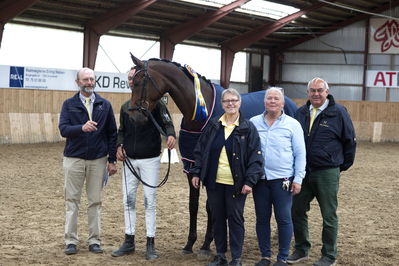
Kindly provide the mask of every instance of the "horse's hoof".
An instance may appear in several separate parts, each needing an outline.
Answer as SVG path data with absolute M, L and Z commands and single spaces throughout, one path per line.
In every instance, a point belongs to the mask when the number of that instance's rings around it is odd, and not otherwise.
M 193 246 L 196 240 L 196 237 L 190 238 L 190 236 L 186 244 L 183 248 L 182 250 L 182 254 L 192 254 L 193 252 Z
M 200 258 L 202 258 L 206 259 L 210 258 L 212 254 L 211 255 L 211 250 L 209 249 L 200 249 L 198 252 L 197 256 Z
M 184 249 L 183 247 L 182 252 L 183 255 L 192 254 L 193 252 L 192 248 L 191 250 Z

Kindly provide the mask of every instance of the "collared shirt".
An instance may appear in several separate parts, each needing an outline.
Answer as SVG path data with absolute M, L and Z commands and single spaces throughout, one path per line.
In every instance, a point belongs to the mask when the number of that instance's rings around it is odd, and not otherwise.
M 228 159 L 227 153 L 225 147 L 223 147 L 220 154 L 217 173 L 216 182 L 229 185 L 233 185 L 234 183 Z M 221 116 L 219 120 L 224 127 L 224 131 L 225 139 L 229 137 L 236 126 L 239 126 L 239 116 L 233 124 L 229 125 L 228 126 L 226 120 L 226 116 L 225 114 Z
M 302 128 L 299 122 L 293 118 L 283 113 L 270 127 L 265 120 L 265 112 L 250 119 L 257 129 L 261 140 L 261 146 L 264 157 L 264 166 L 267 180 L 272 180 L 284 178 L 288 178 L 294 176 L 294 182 L 300 184 L 305 175 L 306 157 L 306 151 L 303 132 Z
M 93 93 L 89 96 L 90 100 L 90 104 L 91 112 L 91 114 L 93 110 L 93 106 L 95 99 L 95 93 Z M 83 104 L 84 106 L 86 102 L 86 98 L 88 98 L 81 93 L 79 93 L 79 97 Z
M 324 103 L 318 108 L 317 109 L 316 114 L 314 118 L 315 120 L 317 116 L 325 109 L 326 109 L 329 103 L 329 99 L 326 99 Z M 310 113 L 311 112 L 313 108 L 314 108 L 312 104 L 310 104 L 309 109 Z

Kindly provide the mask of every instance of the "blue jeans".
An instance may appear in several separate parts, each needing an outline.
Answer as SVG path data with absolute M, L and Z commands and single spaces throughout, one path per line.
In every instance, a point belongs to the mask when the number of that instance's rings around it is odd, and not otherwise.
M 278 228 L 279 252 L 276 259 L 286 261 L 288 256 L 293 230 L 293 226 L 291 216 L 292 196 L 291 192 L 283 189 L 282 186 L 283 179 L 277 179 L 268 181 L 264 180 L 260 180 L 254 188 L 253 191 L 253 196 L 255 205 L 256 217 L 256 229 L 258 240 L 258 242 L 262 257 L 271 257 L 271 233 L 270 222 L 272 211 L 272 204 L 274 207 L 274 212 Z

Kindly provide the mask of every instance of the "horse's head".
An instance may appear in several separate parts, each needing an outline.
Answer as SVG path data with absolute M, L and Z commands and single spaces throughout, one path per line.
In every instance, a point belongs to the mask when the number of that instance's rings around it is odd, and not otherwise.
M 147 113 L 152 111 L 165 92 L 164 86 L 159 86 L 162 82 L 160 74 L 149 65 L 149 61 L 142 61 L 131 54 L 131 57 L 135 66 L 129 72 L 128 77 L 129 85 L 132 91 L 131 98 L 131 117 L 137 121 L 147 121 Z

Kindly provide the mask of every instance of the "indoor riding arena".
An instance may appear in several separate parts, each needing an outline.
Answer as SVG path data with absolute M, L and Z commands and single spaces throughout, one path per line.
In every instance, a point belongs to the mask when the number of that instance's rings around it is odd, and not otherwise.
M 99 255 L 89 253 L 85 240 L 87 236 L 86 197 L 83 193 L 79 221 L 79 233 L 81 242 L 78 246 L 80 252 L 75 256 L 68 256 L 63 253 L 64 209 L 63 185 L 64 179 L 62 165 L 64 143 L 60 137 L 57 128 L 58 110 L 62 100 L 73 93 L 53 92 L 47 104 L 37 104 L 35 113 L 27 107 L 24 113 L 17 113 L 10 107 L 26 100 L 35 100 L 43 95 L 45 91 L 2 89 L 0 95 L 3 103 L 0 108 L 10 108 L 1 114 L 0 132 L 4 143 L 0 145 L 1 152 L 0 193 L 1 200 L 0 215 L 0 265 L 36 265 L 40 264 L 63 265 L 205 265 L 208 259 L 196 255 L 204 238 L 206 228 L 206 214 L 204 204 L 207 195 L 202 190 L 201 197 L 197 243 L 194 247 L 194 254 L 183 255 L 181 251 L 187 239 L 189 219 L 188 206 L 188 187 L 186 177 L 182 170 L 182 163 L 172 164 L 168 182 L 158 190 L 157 229 L 156 245 L 160 258 L 154 262 L 145 261 L 145 229 L 142 188 L 139 195 L 137 204 L 138 216 L 136 252 L 132 255 L 116 258 L 110 256 L 111 251 L 117 249 L 123 239 L 124 231 L 121 185 L 121 162 L 118 163 L 118 173 L 111 177 L 103 193 L 102 232 L 102 243 L 106 253 Z M 399 196 L 394 190 L 398 185 L 399 161 L 399 142 L 372 142 L 373 134 L 380 133 L 376 138 L 383 139 L 396 137 L 394 132 L 398 132 L 397 123 L 385 123 L 362 121 L 356 121 L 357 110 L 363 110 L 364 117 L 372 117 L 372 113 L 389 113 L 399 109 L 399 105 L 392 103 L 392 109 L 384 112 L 371 112 L 369 108 L 382 108 L 380 103 L 345 102 L 353 118 L 359 141 L 355 162 L 351 169 L 341 175 L 338 210 L 340 223 L 338 249 L 338 265 L 397 265 L 399 258 L 397 251 L 399 244 L 399 234 L 396 230 Z M 243 256 L 244 265 L 253 265 L 260 258 L 255 230 L 255 216 L 252 195 L 246 201 L 245 220 L 246 232 Z M 317 203 L 313 202 L 310 213 L 310 232 L 313 245 L 308 264 L 319 257 L 321 246 L 321 218 Z M 112 99 L 113 106 L 117 106 L 129 95 L 101 93 L 105 98 Z M 169 101 L 168 107 L 175 118 L 174 124 L 178 125 L 179 115 L 173 101 Z M 167 164 L 161 164 L 161 176 L 166 173 Z M 35 139 L 28 139 L 35 135 L 30 133 L 32 128 L 39 132 Z M 273 249 L 275 253 L 277 239 L 273 237 Z M 38 137 L 48 138 L 46 143 L 33 143 L 46 141 Z M 21 142 L 30 142 L 34 144 L 16 144 Z M 399 117 L 398 113 L 390 117 Z M 216 250 L 212 243 L 212 252 Z M 361 104 L 368 104 L 367 109 Z M 375 127 L 382 127 L 379 132 Z

